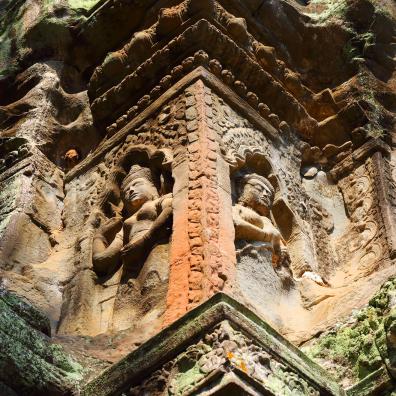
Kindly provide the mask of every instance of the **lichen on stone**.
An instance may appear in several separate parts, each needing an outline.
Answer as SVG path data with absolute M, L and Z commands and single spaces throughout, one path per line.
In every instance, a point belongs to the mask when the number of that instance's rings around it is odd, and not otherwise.
M 383 366 L 387 365 L 392 369 L 396 359 L 396 354 L 388 354 L 393 346 L 389 343 L 390 333 L 394 334 L 394 329 L 396 322 L 396 278 L 392 278 L 382 286 L 380 290 L 370 301 L 368 306 L 359 311 L 346 323 L 322 336 L 316 341 L 303 348 L 304 352 L 326 368 L 339 380 L 346 386 L 354 384 L 370 375 Z
M 38 395 L 48 392 L 53 395 L 59 392 L 66 394 L 69 389 L 76 388 L 82 377 L 82 367 L 67 354 L 62 346 L 54 343 L 43 331 L 49 333 L 49 326 L 48 319 L 33 307 L 1 288 L 0 299 L 0 383 L 23 394 Z

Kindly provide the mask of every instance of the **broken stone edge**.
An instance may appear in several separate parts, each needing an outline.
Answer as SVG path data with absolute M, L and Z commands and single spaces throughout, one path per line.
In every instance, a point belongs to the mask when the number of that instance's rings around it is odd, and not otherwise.
M 362 396 L 383 395 L 387 395 L 394 390 L 396 385 L 390 374 L 384 365 L 383 366 L 359 382 L 347 389 L 346 390 L 346 396 Z
M 322 395 L 345 395 L 344 391 L 326 371 L 315 363 L 278 333 L 268 324 L 240 303 L 223 293 L 218 293 L 201 305 L 189 312 L 114 365 L 103 372 L 81 390 L 81 396 L 106 396 L 119 395 L 133 385 L 141 382 L 153 372 L 178 355 L 196 340 L 222 321 L 227 320 L 246 335 L 284 362 L 291 369 L 299 374 L 317 387 Z

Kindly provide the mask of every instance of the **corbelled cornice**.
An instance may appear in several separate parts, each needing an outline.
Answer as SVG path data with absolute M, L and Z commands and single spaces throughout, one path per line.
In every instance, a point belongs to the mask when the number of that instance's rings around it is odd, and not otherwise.
M 225 82 L 229 82 L 238 93 L 252 104 L 256 101 L 256 108 L 261 102 L 267 104 L 274 113 L 279 114 L 280 119 L 289 123 L 307 138 L 315 131 L 316 121 L 309 116 L 301 104 L 263 69 L 255 59 L 243 49 L 238 46 L 230 37 L 206 20 L 202 19 L 197 22 L 171 41 L 141 65 L 131 74 L 125 77 L 121 83 L 111 88 L 92 102 L 92 110 L 96 121 L 109 125 L 116 115 L 122 115 L 143 96 L 144 107 L 152 100 L 150 96 L 158 95 L 161 89 L 167 88 L 195 65 L 209 65 L 212 59 L 211 68 L 217 70 Z M 208 53 L 201 57 L 193 54 L 198 50 L 203 50 Z M 160 81 L 159 87 L 154 85 L 155 81 Z M 123 119 L 118 119 L 116 123 L 121 124 Z M 116 125 L 112 125 L 112 130 L 116 129 Z

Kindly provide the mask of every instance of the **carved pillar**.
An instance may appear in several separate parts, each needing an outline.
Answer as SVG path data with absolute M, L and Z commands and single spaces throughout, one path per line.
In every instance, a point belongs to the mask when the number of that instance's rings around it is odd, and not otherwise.
M 382 152 L 378 151 L 373 155 L 373 166 L 375 174 L 375 181 L 379 203 L 380 210 L 384 224 L 389 250 L 389 254 L 392 259 L 396 257 L 396 238 L 395 209 L 395 192 L 394 183 L 392 183 L 391 168 L 388 160 L 384 156 Z
M 169 324 L 205 300 L 218 291 L 228 291 L 232 288 L 236 261 L 235 254 L 230 181 L 228 167 L 220 152 L 218 135 L 212 124 L 212 98 L 208 89 L 200 79 L 186 91 L 186 110 L 188 141 L 186 149 L 180 150 L 175 162 L 173 172 L 175 180 L 174 197 L 174 217 L 170 266 L 169 286 L 164 324 Z

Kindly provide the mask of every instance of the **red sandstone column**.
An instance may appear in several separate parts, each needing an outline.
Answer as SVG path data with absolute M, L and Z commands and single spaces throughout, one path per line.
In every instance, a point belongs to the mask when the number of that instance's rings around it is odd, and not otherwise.
M 210 90 L 200 80 L 186 90 L 186 112 L 188 139 L 187 151 L 183 161 L 176 163 L 173 170 L 175 181 L 173 205 L 174 216 L 170 265 L 169 288 L 167 298 L 167 309 L 164 320 L 164 325 L 170 324 L 188 311 L 206 300 L 219 291 L 230 291 L 234 283 L 236 262 L 229 172 L 227 164 L 220 154 L 218 135 L 212 124 L 212 98 Z

